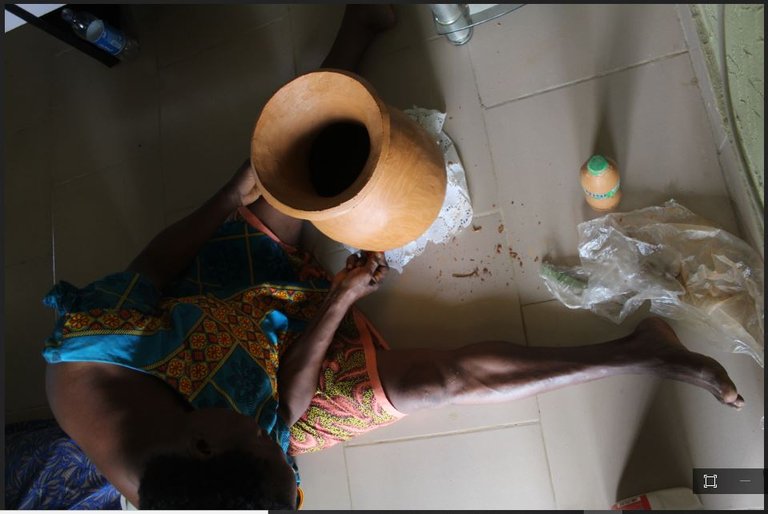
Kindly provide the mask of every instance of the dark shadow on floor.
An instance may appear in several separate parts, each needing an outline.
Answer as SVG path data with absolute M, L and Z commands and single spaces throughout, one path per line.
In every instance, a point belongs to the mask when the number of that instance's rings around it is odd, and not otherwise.
M 617 501 L 631 496 L 658 490 L 676 487 L 691 487 L 692 479 L 692 463 L 682 423 L 679 400 L 672 383 L 665 381 L 660 382 L 648 404 L 647 410 L 638 430 L 635 443 L 630 451 L 621 477 L 618 483 L 616 494 Z

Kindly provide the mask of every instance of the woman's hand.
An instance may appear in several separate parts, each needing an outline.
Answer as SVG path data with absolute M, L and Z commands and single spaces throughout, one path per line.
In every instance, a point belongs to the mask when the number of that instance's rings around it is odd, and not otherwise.
M 336 274 L 332 282 L 331 291 L 336 293 L 351 304 L 377 290 L 389 269 L 383 253 L 379 252 L 363 252 L 359 254 L 352 254 L 347 259 L 345 268 Z
M 257 200 L 261 194 L 258 189 L 257 184 L 256 173 L 252 166 L 248 158 L 234 175 L 227 183 L 224 187 L 225 192 L 238 207 L 249 205 Z

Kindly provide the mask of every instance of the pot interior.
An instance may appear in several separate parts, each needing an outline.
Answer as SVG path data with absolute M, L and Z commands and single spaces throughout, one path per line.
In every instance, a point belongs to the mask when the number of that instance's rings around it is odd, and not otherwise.
M 262 186 L 275 200 L 296 210 L 312 212 L 336 207 L 354 198 L 368 182 L 381 156 L 385 127 L 383 106 L 363 83 L 348 74 L 332 71 L 320 71 L 301 76 L 280 89 L 265 106 L 257 122 L 252 141 L 252 160 Z

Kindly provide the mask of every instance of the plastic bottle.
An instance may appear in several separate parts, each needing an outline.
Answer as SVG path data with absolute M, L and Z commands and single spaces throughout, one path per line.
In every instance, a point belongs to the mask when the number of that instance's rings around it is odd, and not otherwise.
M 74 32 L 80 37 L 121 60 L 127 60 L 133 57 L 138 51 L 138 42 L 134 39 L 127 36 L 122 32 L 87 12 L 75 12 L 68 8 L 61 10 L 61 17 L 70 24 Z
M 703 509 L 703 505 L 695 494 L 688 488 L 679 487 L 650 492 L 621 500 L 612 506 L 610 510 L 662 510 L 666 509 L 677 510 L 696 510 Z
M 621 199 L 620 180 L 618 168 L 614 161 L 601 155 L 593 155 L 581 168 L 580 182 L 585 194 L 587 203 L 596 211 L 611 211 L 617 207 Z

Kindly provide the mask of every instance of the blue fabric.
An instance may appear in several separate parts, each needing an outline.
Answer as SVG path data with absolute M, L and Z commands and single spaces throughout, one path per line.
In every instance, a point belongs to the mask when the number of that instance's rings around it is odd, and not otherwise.
M 257 420 L 287 454 L 290 437 L 289 429 L 277 413 L 279 404 L 276 375 L 281 351 L 299 336 L 322 302 L 330 284 L 323 273 L 310 272 L 311 279 L 301 278 L 307 270 L 307 255 L 285 251 L 278 243 L 242 220 L 224 224 L 180 277 L 164 291 L 160 291 L 144 276 L 130 272 L 111 274 L 80 289 L 64 281 L 56 285 L 44 300 L 45 304 L 56 309 L 60 316 L 43 352 L 46 362 L 104 362 L 122 366 L 158 377 L 180 393 L 194 408 L 227 407 Z
M 42 420 L 6 425 L 5 481 L 6 509 L 65 510 L 75 510 L 120 509 L 120 496 L 118 491 L 100 474 L 78 446 L 60 429 L 54 420 Z

